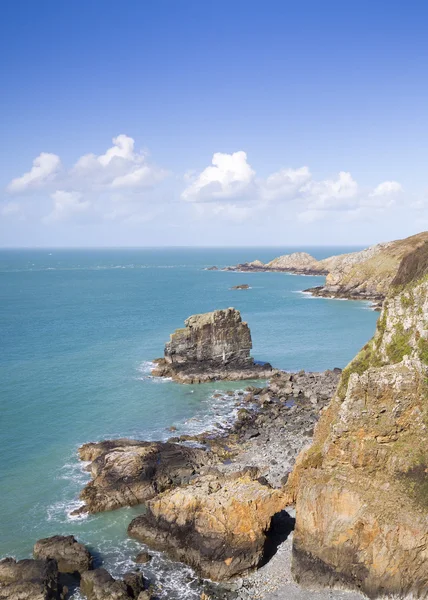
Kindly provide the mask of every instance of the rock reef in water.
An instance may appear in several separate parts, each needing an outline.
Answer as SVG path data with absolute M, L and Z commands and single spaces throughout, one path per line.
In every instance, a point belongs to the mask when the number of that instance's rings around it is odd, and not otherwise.
M 182 561 L 194 567 L 202 576 L 217 580 L 223 580 L 261 565 L 269 544 L 269 534 L 274 516 L 279 515 L 286 505 L 283 490 L 273 488 L 257 479 L 258 469 L 252 469 L 226 476 L 215 470 L 211 473 L 196 479 L 189 485 L 163 494 L 148 502 L 146 513 L 134 519 L 127 530 L 130 535 L 154 548 L 164 551 L 174 559 Z
M 384 303 L 375 335 L 343 372 L 338 391 L 316 427 L 313 445 L 299 456 L 294 470 L 288 482 L 289 501 L 296 501 L 296 527 L 293 552 L 293 571 L 298 582 L 302 584 L 331 586 L 337 583 L 361 590 L 372 599 L 389 595 L 396 597 L 428 598 L 428 267 L 428 261 L 418 246 L 400 269 L 400 287 L 393 288 Z
M 37 541 L 34 547 L 33 554 L 36 559 L 56 559 L 59 573 L 82 573 L 92 568 L 92 556 L 84 545 L 79 543 L 72 535 L 68 536 L 55 536 Z
M 234 290 L 245 290 L 250 289 L 250 286 L 247 284 L 238 284 L 240 285 L 233 286 L 229 289 Z
M 150 600 L 151 596 L 147 590 L 147 582 L 142 574 L 130 572 L 125 574 L 122 580 L 113 578 L 104 568 L 100 568 L 93 571 L 89 571 L 83 574 L 80 586 L 81 592 L 86 596 L 87 600 Z
M 85 505 L 76 510 L 74 514 L 95 513 L 143 503 L 157 494 L 174 486 L 187 483 L 190 477 L 202 466 L 210 464 L 210 454 L 204 450 L 170 443 L 138 441 L 126 439 L 120 439 L 86 444 L 79 449 L 80 459 L 92 462 L 88 468 L 93 480 L 85 486 L 80 496 Z
M 58 582 L 58 567 L 55 560 L 33 560 L 29 559 L 17 561 L 13 558 L 6 558 L 0 561 L 0 600 L 59 600 L 61 591 Z
M 256 364 L 250 353 L 252 346 L 251 334 L 247 323 L 243 322 L 239 311 L 233 308 L 229 308 L 208 313 L 190 316 L 185 322 L 185 328 L 177 329 L 170 337 L 170 341 L 165 345 L 164 359 L 156 359 L 157 366 L 151 373 L 156 376 L 169 377 L 181 383 L 198 383 L 220 379 L 235 380 L 270 377 L 274 372 L 270 364 Z

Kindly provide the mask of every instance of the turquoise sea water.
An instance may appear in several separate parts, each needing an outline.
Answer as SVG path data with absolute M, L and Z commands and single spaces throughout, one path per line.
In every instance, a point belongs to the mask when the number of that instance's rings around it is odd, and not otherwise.
M 21 558 L 29 556 L 35 540 L 49 535 L 73 533 L 99 553 L 99 559 L 116 574 L 125 569 L 140 546 L 126 537 L 126 526 L 140 508 L 122 510 L 77 520 L 68 515 L 78 504 L 78 494 L 88 478 L 76 458 L 76 449 L 84 442 L 126 435 L 144 439 L 167 439 L 169 426 L 175 425 L 179 432 L 202 430 L 231 416 L 232 401 L 211 398 L 216 390 L 240 389 L 243 385 L 226 383 L 186 386 L 149 377 L 150 360 L 161 355 L 169 334 L 191 314 L 232 306 L 239 309 L 251 327 L 255 358 L 287 370 L 318 370 L 344 366 L 373 333 L 377 316 L 366 303 L 313 298 L 300 292 L 306 288 L 323 283 L 324 277 L 305 277 L 274 273 L 238 273 L 207 271 L 203 268 L 212 265 L 224 266 L 258 258 L 265 261 L 297 249 L 292 248 L 176 249 L 36 250 L 0 250 L 0 435 L 2 454 L 0 473 L 0 556 L 11 555 Z M 162 578 L 165 598 L 196 598 L 189 569 L 174 568 L 158 553 L 151 566 L 152 575 Z M 350 250 L 343 248 L 303 248 L 318 258 Z M 252 289 L 232 291 L 230 286 L 247 282 Z

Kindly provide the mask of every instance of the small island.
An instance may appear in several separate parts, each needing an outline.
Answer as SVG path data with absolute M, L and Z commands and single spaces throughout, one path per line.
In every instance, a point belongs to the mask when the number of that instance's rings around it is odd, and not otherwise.
M 183 383 L 200 383 L 216 380 L 229 380 L 262 379 L 269 378 L 275 372 L 269 363 L 257 364 L 250 355 L 252 344 L 251 334 L 248 324 L 242 321 L 240 312 L 232 307 L 189 317 L 185 322 L 185 328 L 177 329 L 170 337 L 170 341 L 165 344 L 164 358 L 155 359 L 156 367 L 152 372 L 153 376 L 170 377 L 176 381 Z

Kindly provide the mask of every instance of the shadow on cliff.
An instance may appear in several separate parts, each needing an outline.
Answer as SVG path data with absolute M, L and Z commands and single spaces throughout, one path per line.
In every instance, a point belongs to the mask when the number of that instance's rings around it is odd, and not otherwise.
M 260 567 L 269 562 L 276 553 L 279 545 L 283 543 L 294 529 L 295 525 L 295 518 L 291 517 L 287 511 L 283 510 L 273 515 L 269 529 L 266 535 L 266 540 L 264 546 L 263 556 L 259 566 Z

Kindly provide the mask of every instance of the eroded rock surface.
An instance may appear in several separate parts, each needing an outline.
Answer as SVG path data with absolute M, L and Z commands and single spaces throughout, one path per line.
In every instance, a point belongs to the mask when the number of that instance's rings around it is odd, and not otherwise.
M 177 381 L 184 383 L 195 383 L 221 379 L 237 380 L 257 378 L 266 378 L 272 375 L 274 371 L 268 363 L 262 365 L 256 364 L 250 354 L 252 343 L 250 330 L 247 323 L 243 322 L 239 311 L 232 308 L 191 316 L 185 322 L 185 327 L 177 330 L 170 336 L 170 341 L 165 345 L 164 359 L 156 359 L 157 366 L 152 372 L 154 376 L 171 377 Z
M 288 484 L 289 500 L 296 501 L 296 525 L 293 554 L 293 568 L 297 581 L 304 584 L 331 585 L 338 583 L 360 589 L 372 599 L 390 594 L 400 598 L 428 598 L 428 387 L 428 282 L 425 275 L 419 280 L 409 281 L 404 289 L 393 290 L 387 299 L 374 337 L 344 371 L 338 391 L 328 408 L 323 412 L 315 433 L 313 445 L 300 455 Z M 422 273 L 415 268 L 415 279 Z
M 123 580 L 115 580 L 106 569 L 100 568 L 95 570 L 86 572 L 82 575 L 80 587 L 82 593 L 86 596 L 87 600 L 136 600 L 140 598 L 149 599 L 150 595 L 145 590 L 146 586 L 146 582 L 143 576 L 137 573 L 128 573 L 124 575 Z
M 60 592 L 58 584 L 58 568 L 55 560 L 23 560 L 17 561 L 12 558 L 6 558 L 0 561 L 0 600 L 59 600 L 60 596 Z
M 70 536 L 55 536 L 37 541 L 34 547 L 33 554 L 36 559 L 56 559 L 59 572 L 64 573 L 82 573 L 92 568 L 92 556 L 85 546 L 77 541 L 71 534 Z
M 186 483 L 192 475 L 204 465 L 210 464 L 212 458 L 205 450 L 186 447 L 178 444 L 158 442 L 149 442 L 121 439 L 85 444 L 80 448 L 79 453 L 82 460 L 92 460 L 89 469 L 93 479 L 84 489 L 80 496 L 86 505 L 76 511 L 94 513 L 118 508 L 124 506 L 131 506 L 144 502 L 159 493 L 172 487 Z
M 259 474 L 257 469 L 249 469 L 243 472 L 226 475 L 214 471 L 198 478 L 187 486 L 166 492 L 147 502 L 147 512 L 133 520 L 128 529 L 129 534 L 154 548 L 164 551 L 173 558 L 185 562 L 195 568 L 202 576 L 217 580 L 227 579 L 257 566 L 263 561 L 268 545 L 272 518 L 284 509 L 284 493 L 279 489 L 274 489 L 257 479 Z

